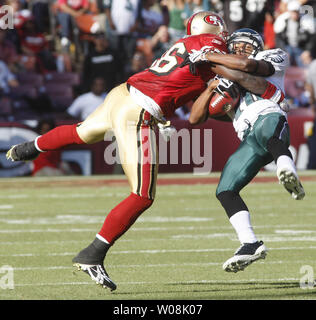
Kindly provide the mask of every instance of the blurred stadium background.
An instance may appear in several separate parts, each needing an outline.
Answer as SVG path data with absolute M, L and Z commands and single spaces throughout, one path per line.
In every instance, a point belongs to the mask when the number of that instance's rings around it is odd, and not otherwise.
M 291 57 L 291 65 L 287 72 L 285 82 L 286 95 L 291 107 L 289 118 L 291 129 L 292 149 L 299 169 L 312 169 L 316 167 L 314 156 L 310 155 L 313 143 L 314 104 L 312 86 L 308 86 L 307 73 L 315 80 L 316 76 L 314 65 L 316 37 L 314 25 L 315 0 L 232 0 L 78 0 L 74 1 L 56 0 L 3 0 L 0 33 L 0 132 L 0 177 L 43 174 L 38 172 L 45 165 L 58 168 L 55 174 L 109 174 L 122 172 L 118 166 L 106 164 L 103 155 L 105 143 L 100 143 L 90 147 L 71 148 L 49 157 L 38 164 L 12 164 L 5 160 L 4 153 L 12 144 L 19 143 L 56 125 L 78 122 L 93 110 L 102 100 L 109 90 L 135 73 L 150 65 L 152 61 L 174 42 L 185 34 L 185 24 L 191 14 L 200 10 L 211 10 L 223 15 L 230 32 L 242 27 L 250 27 L 261 33 L 265 41 L 265 49 L 280 47 L 286 50 Z M 233 152 L 238 143 L 231 126 L 210 120 L 201 128 L 213 128 L 213 146 L 212 171 L 220 171 L 229 155 Z M 191 128 L 186 120 L 190 111 L 190 105 L 183 105 L 172 120 L 176 128 Z M 160 172 L 192 172 L 192 162 L 177 166 L 170 164 L 160 166 Z M 14 17 L 12 30 L 10 23 L 10 13 Z M 219 138 L 225 139 L 225 145 Z

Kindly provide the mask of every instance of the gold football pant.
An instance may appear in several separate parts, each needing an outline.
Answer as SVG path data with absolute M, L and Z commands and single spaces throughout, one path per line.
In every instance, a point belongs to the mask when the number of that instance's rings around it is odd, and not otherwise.
M 140 196 L 153 199 L 155 195 L 158 167 L 158 154 L 154 129 L 156 126 L 156 121 L 150 114 L 134 102 L 129 93 L 126 83 L 124 83 L 111 90 L 102 104 L 76 128 L 79 136 L 84 142 L 89 144 L 101 141 L 104 139 L 106 133 L 113 131 L 118 146 L 120 162 L 128 180 L 132 192 Z

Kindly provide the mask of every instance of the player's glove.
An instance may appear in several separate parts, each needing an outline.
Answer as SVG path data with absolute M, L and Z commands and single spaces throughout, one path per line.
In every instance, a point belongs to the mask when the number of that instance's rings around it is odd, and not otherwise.
M 167 123 L 158 123 L 158 125 L 159 131 L 163 138 L 166 142 L 170 141 L 171 136 L 176 132 L 176 128 L 171 125 L 170 121 L 165 122 Z
M 189 65 L 190 72 L 194 75 L 196 75 L 197 74 L 196 69 L 197 65 L 201 63 L 208 62 L 208 58 L 207 60 L 206 55 L 210 50 L 208 49 L 204 49 L 198 50 L 192 49 L 191 53 L 189 53 L 181 64 L 180 66 L 181 68 L 187 65 Z
M 233 82 L 227 79 L 223 78 L 216 78 L 219 80 L 219 84 L 217 86 L 214 90 L 220 94 L 224 96 L 225 94 L 226 91 L 231 98 L 237 98 L 238 96 L 238 92 L 237 85 Z
M 281 109 L 282 110 L 287 113 L 288 111 L 289 113 L 290 107 L 290 106 L 285 98 L 284 100 L 279 103 L 279 105 Z
M 207 50 L 203 49 L 199 50 L 192 49 L 190 54 L 189 55 L 189 61 L 192 63 L 194 63 L 205 62 L 209 60 L 206 58 L 206 54 L 211 50 Z

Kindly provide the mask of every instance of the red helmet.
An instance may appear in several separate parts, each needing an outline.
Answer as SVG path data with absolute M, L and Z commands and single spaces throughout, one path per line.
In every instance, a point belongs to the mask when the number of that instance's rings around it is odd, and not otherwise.
M 204 34 L 208 33 L 217 35 L 221 37 L 225 40 L 228 34 L 226 25 L 223 19 L 217 14 L 213 12 L 209 11 L 202 11 L 192 15 L 189 19 L 187 25 L 187 35 L 195 35 Z

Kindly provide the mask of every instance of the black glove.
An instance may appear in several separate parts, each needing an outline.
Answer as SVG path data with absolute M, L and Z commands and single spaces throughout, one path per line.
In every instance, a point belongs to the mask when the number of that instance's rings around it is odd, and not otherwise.
M 224 96 L 226 91 L 228 94 L 228 95 L 234 99 L 238 97 L 239 93 L 238 86 L 237 84 L 231 81 L 224 78 L 219 78 L 219 82 L 220 81 L 216 88 L 213 90 Z

